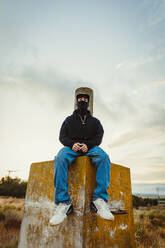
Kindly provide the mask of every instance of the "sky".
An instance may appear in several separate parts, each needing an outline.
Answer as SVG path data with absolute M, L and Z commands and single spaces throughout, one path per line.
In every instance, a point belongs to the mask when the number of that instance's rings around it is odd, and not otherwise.
M 31 163 L 36 162 L 51 160 L 63 146 L 59 140 L 59 133 L 62 123 L 67 116 L 72 114 L 74 109 L 74 94 L 76 89 L 80 87 L 88 87 L 94 90 L 94 116 L 99 119 L 104 129 L 104 137 L 100 147 L 108 153 L 112 163 L 116 163 L 130 168 L 132 185 L 145 184 L 161 184 L 161 191 L 165 193 L 165 95 L 165 0 L 159 0 L 93 0 L 89 1 L 73 0 L 43 0 L 27 1 L 17 0 L 13 1 L 0 0 L 0 111 L 1 115 L 0 130 L 0 177 L 7 175 L 9 170 L 14 170 L 10 176 L 18 176 L 27 180 Z

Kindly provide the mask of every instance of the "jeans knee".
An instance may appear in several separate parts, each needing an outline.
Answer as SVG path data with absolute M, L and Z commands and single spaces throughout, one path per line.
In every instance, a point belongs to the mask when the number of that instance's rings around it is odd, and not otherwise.
M 109 155 L 100 147 L 99 146 L 95 146 L 95 150 L 98 158 L 99 157 L 102 159 L 109 159 Z
M 65 157 L 60 155 L 61 154 L 57 154 L 55 157 L 54 162 L 54 166 L 56 169 L 61 167 L 61 166 L 65 167 L 66 163 L 65 162 Z
M 70 149 L 69 147 L 63 146 L 65 147 L 61 148 L 57 155 L 59 157 L 66 157 Z
M 100 164 L 103 166 L 108 167 L 106 168 L 110 167 L 111 163 L 109 157 L 107 153 L 104 152 L 102 153 L 94 159 L 94 163 L 95 161 L 97 166 Z
M 100 158 L 104 160 L 108 159 L 109 157 L 107 153 L 103 151 L 102 151 L 100 155 Z

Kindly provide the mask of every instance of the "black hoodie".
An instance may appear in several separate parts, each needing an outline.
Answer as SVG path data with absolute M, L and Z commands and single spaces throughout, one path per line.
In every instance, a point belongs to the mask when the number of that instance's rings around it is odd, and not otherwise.
M 88 148 L 89 149 L 96 145 L 98 146 L 101 144 L 104 132 L 103 128 L 99 120 L 91 115 L 89 110 L 87 110 L 87 117 L 85 123 L 86 124 L 82 124 L 81 120 L 78 114 L 78 110 L 74 110 L 73 114 L 67 117 L 66 118 L 63 123 L 60 130 L 59 140 L 64 146 L 68 146 L 72 149 L 73 144 L 78 142 L 86 144 Z

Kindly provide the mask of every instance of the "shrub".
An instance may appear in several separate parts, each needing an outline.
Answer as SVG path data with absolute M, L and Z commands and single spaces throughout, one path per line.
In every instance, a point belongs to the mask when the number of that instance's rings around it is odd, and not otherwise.
M 4 226 L 6 229 L 14 228 L 15 229 L 20 229 L 21 223 L 21 218 L 14 212 L 8 212 L 6 215 Z
M 165 220 L 165 213 L 164 209 L 153 209 L 149 210 L 135 210 L 134 214 L 135 218 L 135 237 L 136 247 L 139 248 L 156 248 L 165 247 L 165 232 L 164 228 L 165 224 L 164 218 Z
M 4 220 L 5 219 L 5 215 L 2 208 L 0 208 L 0 221 Z
M 161 238 L 165 240 L 165 230 L 160 230 L 160 232 L 159 233 Z
M 155 215 L 152 213 L 151 212 L 148 216 L 149 219 L 152 220 L 154 219 Z
M 141 213 L 139 216 L 140 219 L 144 219 L 144 213 Z
M 133 195 L 133 208 L 134 206 L 137 210 L 139 206 L 154 206 L 158 204 L 157 199 L 145 198 L 140 197 Z
M 135 226 L 135 231 L 136 239 L 141 242 L 144 240 L 146 235 L 145 234 L 145 230 L 143 226 L 139 223 L 136 223 Z
M 4 248 L 17 248 L 18 246 L 18 240 L 14 240 L 16 241 L 10 242 L 10 244 L 5 245 Z
M 16 209 L 17 208 L 13 205 L 5 205 L 3 208 L 4 211 L 6 212 L 11 211 Z
M 162 220 L 155 217 L 155 219 L 154 217 L 151 221 L 152 225 L 156 226 L 154 227 L 160 227 L 158 226 L 163 227 L 163 223 Z
M 0 195 L 3 196 L 11 196 L 19 198 L 24 198 L 26 194 L 27 182 L 21 181 L 21 179 L 16 177 L 15 179 L 14 177 L 14 179 L 8 176 L 9 177 L 3 177 L 0 181 Z

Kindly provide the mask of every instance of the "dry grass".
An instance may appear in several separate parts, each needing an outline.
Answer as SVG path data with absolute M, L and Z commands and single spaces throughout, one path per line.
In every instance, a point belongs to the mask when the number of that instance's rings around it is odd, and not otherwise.
M 165 246 L 165 207 L 154 207 L 147 208 L 149 207 L 145 208 L 141 208 L 140 210 L 134 210 L 134 214 L 135 232 L 135 236 L 136 248 L 164 248 Z
M 24 203 L 24 199 L 21 199 L 9 197 L 0 197 L 0 244 L 0 248 L 17 248 L 18 244 L 18 240 L 20 229 L 23 211 Z
M 138 210 L 134 210 L 135 236 L 136 248 L 165 248 L 165 207 L 160 208 L 156 207 L 143 207 Z M 23 211 L 24 203 L 24 199 L 15 198 L 9 197 L 0 197 L 0 248 L 16 248 L 18 245 L 18 240 Z

